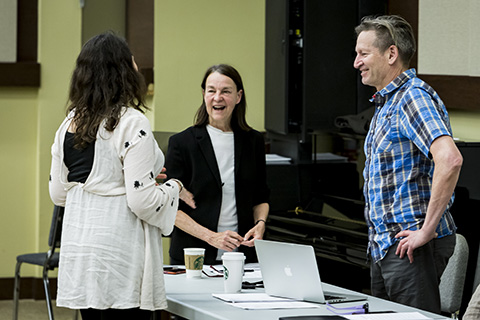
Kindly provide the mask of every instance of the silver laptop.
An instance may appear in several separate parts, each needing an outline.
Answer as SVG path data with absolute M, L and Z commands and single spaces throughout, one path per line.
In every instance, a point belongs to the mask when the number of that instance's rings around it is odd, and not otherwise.
M 367 296 L 328 292 L 323 290 L 314 250 L 312 246 L 273 241 L 261 240 L 255 240 L 255 246 L 266 293 L 270 295 L 275 296 L 321 303 L 334 303 L 367 300 Z

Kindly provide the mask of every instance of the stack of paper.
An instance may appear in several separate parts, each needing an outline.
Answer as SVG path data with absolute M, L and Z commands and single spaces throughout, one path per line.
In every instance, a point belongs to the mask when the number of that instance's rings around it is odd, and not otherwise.
M 290 164 L 291 162 L 291 158 L 282 156 L 277 154 L 266 154 L 266 163 L 269 164 Z
M 212 294 L 212 296 L 226 302 L 235 307 L 246 309 L 258 310 L 267 309 L 282 309 L 305 308 L 321 308 L 322 305 L 317 303 L 312 303 L 285 298 L 271 296 L 265 293 L 239 293 L 237 294 Z M 432 319 L 418 312 L 400 312 L 398 313 L 373 313 L 365 314 L 341 315 L 342 318 L 353 320 L 423 320 Z M 296 317 L 292 317 L 292 319 L 301 319 L 302 315 Z M 315 316 L 310 315 L 309 319 Z M 323 318 L 319 315 L 319 319 Z M 289 318 L 281 318 L 285 320 Z M 326 318 L 329 316 L 322 316 Z
M 316 160 L 318 162 L 329 162 L 329 163 L 333 162 L 337 163 L 338 162 L 346 162 L 348 161 L 348 157 L 342 156 L 327 152 L 328 153 L 317 153 L 312 155 L 312 160 Z
M 291 299 L 276 297 L 271 296 L 265 293 L 240 293 L 238 294 L 212 294 L 212 296 L 226 302 L 235 307 L 246 309 L 259 310 L 264 309 L 309 308 L 318 308 L 321 306 L 318 304 L 305 302 Z

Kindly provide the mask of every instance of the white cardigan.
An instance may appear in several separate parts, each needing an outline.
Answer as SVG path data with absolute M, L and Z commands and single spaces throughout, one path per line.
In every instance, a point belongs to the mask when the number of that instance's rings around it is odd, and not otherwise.
M 74 114 L 68 116 L 57 131 L 52 149 L 52 160 L 50 182 L 50 195 L 56 205 L 65 206 L 58 278 L 57 305 L 74 309 L 89 308 L 103 309 L 110 308 L 124 309 L 138 307 L 149 310 L 163 309 L 167 307 L 163 274 L 162 234 L 167 235 L 172 232 L 178 206 L 179 187 L 177 183 L 169 181 L 160 186 L 156 185 L 155 177 L 159 174 L 164 164 L 164 156 L 154 139 L 148 120 L 141 112 L 131 108 L 126 108 L 114 132 L 107 132 L 101 124 L 97 136 L 92 170 L 85 184 L 67 181 L 68 170 L 63 161 L 64 139 Z

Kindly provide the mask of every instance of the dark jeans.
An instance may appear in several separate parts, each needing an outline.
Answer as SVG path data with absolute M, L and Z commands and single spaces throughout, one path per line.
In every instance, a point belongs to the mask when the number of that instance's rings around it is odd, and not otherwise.
M 153 311 L 143 310 L 138 308 L 128 309 L 104 309 L 106 310 L 93 309 L 80 309 L 81 315 L 83 320 L 116 320 L 121 319 L 130 320 L 151 320 L 153 315 Z
M 371 262 L 371 283 L 372 295 L 378 297 L 439 314 L 441 313 L 441 306 L 439 290 L 440 279 L 446 267 L 447 263 L 455 248 L 456 238 L 455 234 L 434 240 L 421 247 L 416 249 L 413 254 L 414 262 L 411 263 L 406 255 L 402 260 L 395 254 L 398 244 L 398 242 L 388 250 L 387 254 L 383 259 L 376 263 Z

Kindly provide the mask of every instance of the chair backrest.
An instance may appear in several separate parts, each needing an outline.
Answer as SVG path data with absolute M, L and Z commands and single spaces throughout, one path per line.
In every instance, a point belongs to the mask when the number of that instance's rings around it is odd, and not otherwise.
M 474 283 L 473 287 L 472 294 L 475 292 L 477 287 L 480 283 L 480 245 L 479 248 L 477 258 L 476 271 L 475 269 Z
M 61 235 L 62 229 L 62 225 L 64 213 L 64 207 L 58 206 L 55 205 L 54 208 L 53 212 L 51 225 L 48 242 L 50 249 L 59 248 L 60 246 Z
M 441 308 L 443 312 L 451 313 L 455 313 L 460 309 L 461 305 L 466 273 L 469 251 L 468 245 L 465 237 L 460 234 L 456 234 L 456 244 L 454 252 L 450 258 L 446 268 L 441 278 L 440 286 Z

